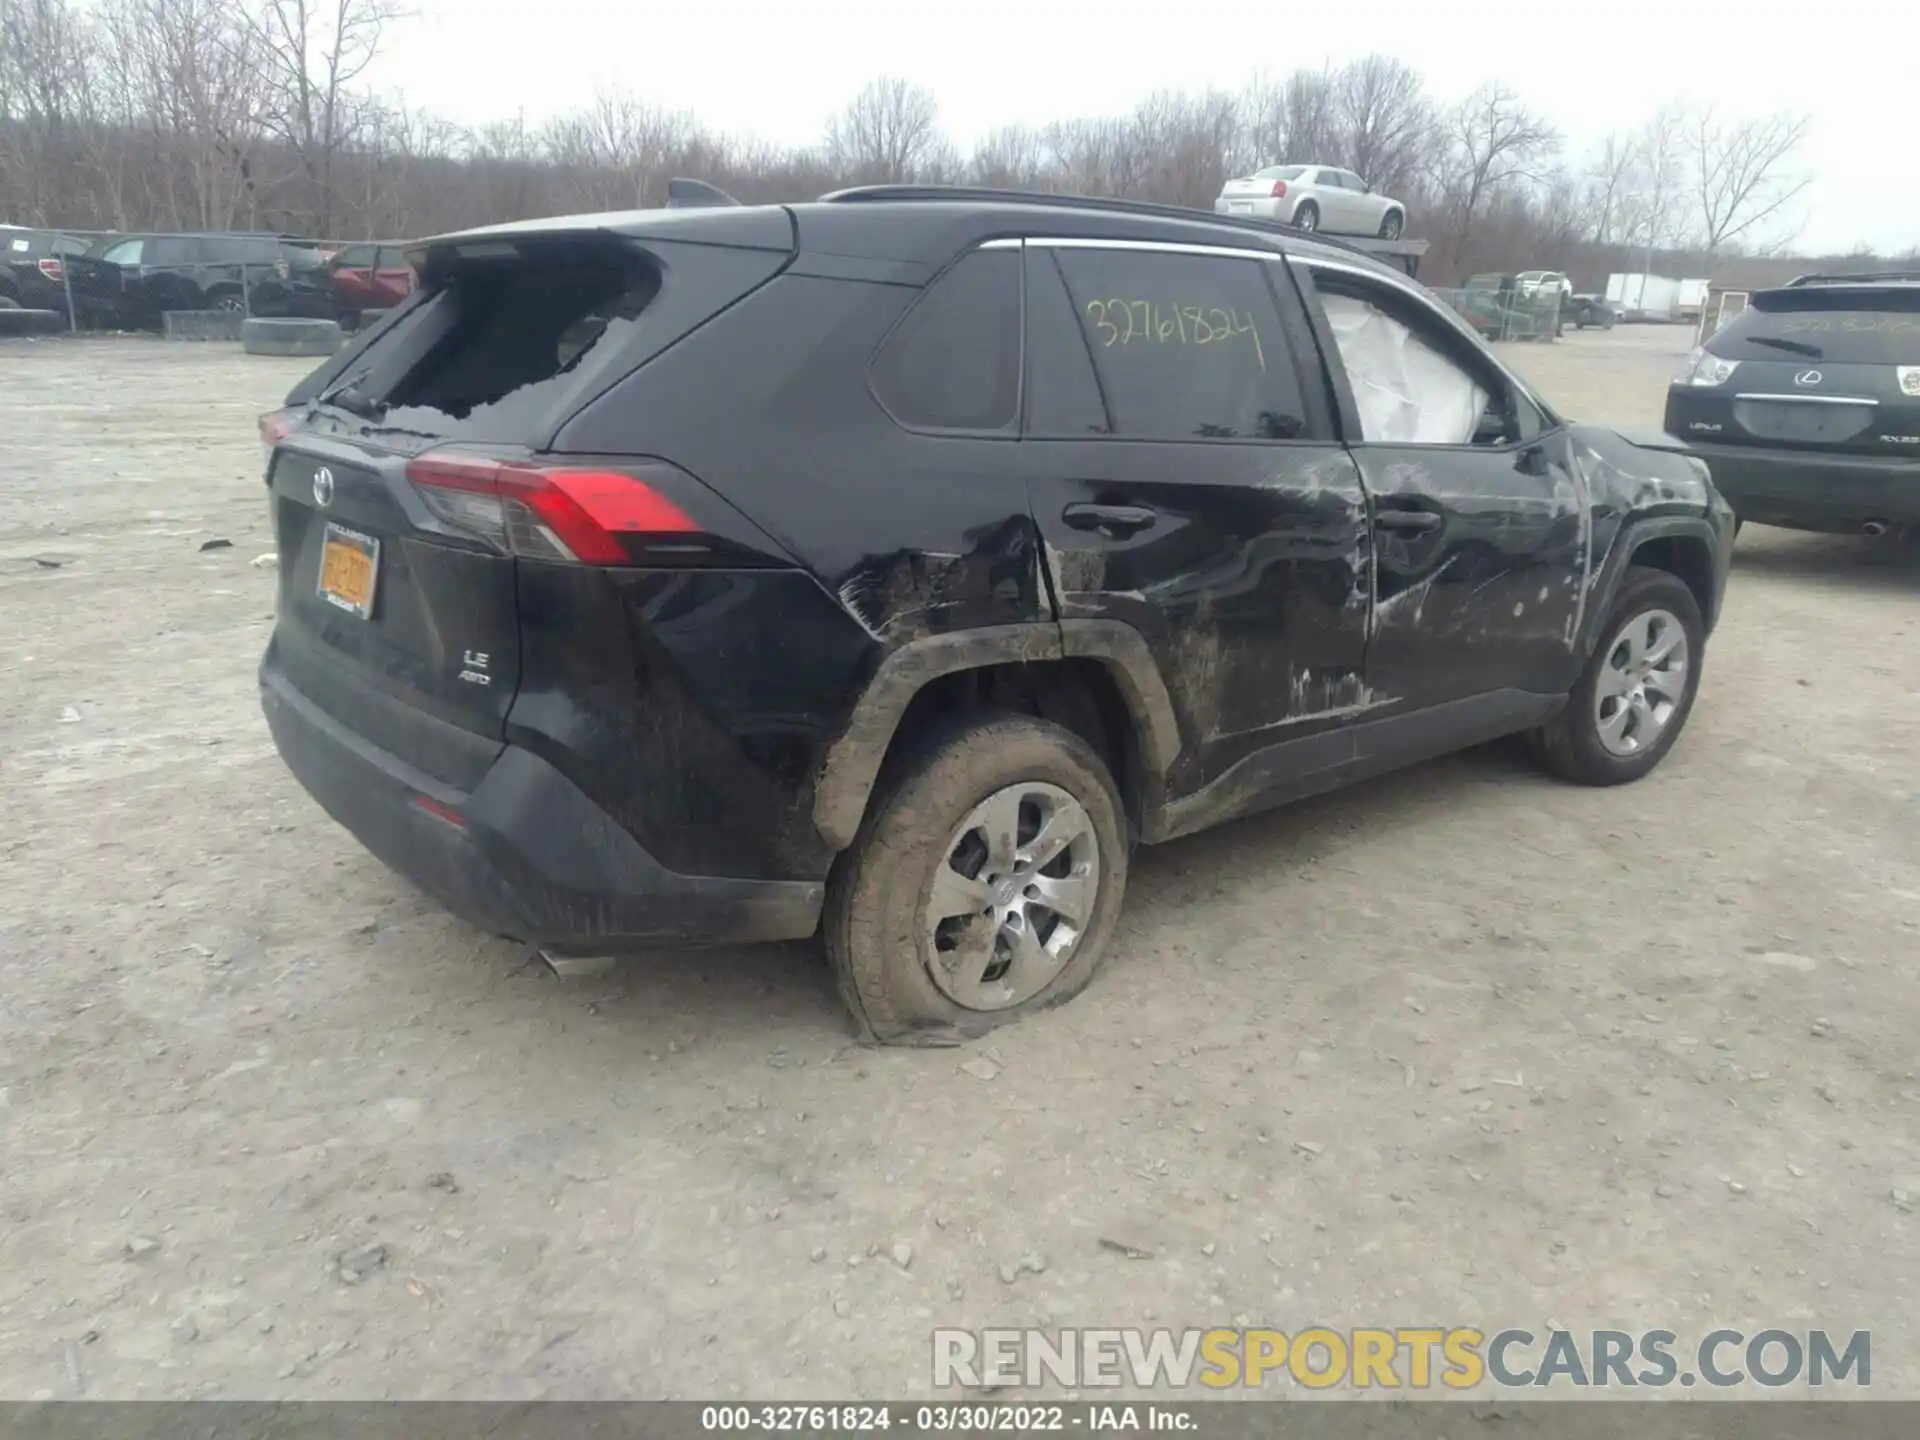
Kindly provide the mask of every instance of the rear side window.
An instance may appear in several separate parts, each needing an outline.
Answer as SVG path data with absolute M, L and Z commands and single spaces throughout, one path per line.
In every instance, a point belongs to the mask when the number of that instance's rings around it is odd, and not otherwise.
M 175 266 L 193 263 L 204 258 L 202 243 L 197 240 L 184 237 L 161 237 L 147 243 L 145 250 L 145 264 L 159 266 Z
M 369 268 L 375 265 L 376 247 L 362 245 L 349 247 L 339 252 L 335 257 L 333 263 L 337 268 L 347 269 L 358 268 Z
M 1296 439 L 1307 434 L 1301 390 L 1267 278 L 1259 260 L 1167 252 L 1060 247 L 1057 259 L 1117 437 L 1146 440 Z
M 874 364 L 874 395 L 894 419 L 908 428 L 978 432 L 1012 432 L 1017 420 L 1021 361 L 1021 254 L 1016 248 L 972 251 L 932 283 L 886 340 Z
M 1736 361 L 1824 361 L 1832 363 L 1880 365 L 1920 365 L 1920 285 L 1845 293 L 1816 287 L 1755 294 L 1742 312 L 1713 335 L 1706 346 L 1715 356 Z
M 105 250 L 100 259 L 108 263 L 124 266 L 136 266 L 141 264 L 146 242 L 139 239 L 117 242 Z

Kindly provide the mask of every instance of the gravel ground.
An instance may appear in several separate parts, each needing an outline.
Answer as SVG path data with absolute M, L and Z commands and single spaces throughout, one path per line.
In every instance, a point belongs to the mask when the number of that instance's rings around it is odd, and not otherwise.
M 273 578 L 253 421 L 302 371 L 225 347 L 56 341 L 0 344 L 0 870 L 0 1397 L 838 1397 L 926 1394 L 932 1325 L 1439 1324 L 1874 1330 L 1874 1392 L 1919 1395 L 1912 1298 L 1919 1290 L 1915 939 L 1920 926 L 1920 686 L 1913 570 L 1867 542 L 1748 530 L 1688 735 L 1651 781 L 1609 792 L 1560 787 L 1495 746 L 1142 854 L 1111 964 L 1082 998 L 970 1050 L 896 1053 L 855 1049 L 808 946 L 654 957 L 570 980 L 441 914 L 364 855 L 282 772 L 257 711 L 253 670 L 269 629 Z M 1554 399 L 1582 417 L 1655 424 L 1679 332 L 1626 328 L 1511 353 Z

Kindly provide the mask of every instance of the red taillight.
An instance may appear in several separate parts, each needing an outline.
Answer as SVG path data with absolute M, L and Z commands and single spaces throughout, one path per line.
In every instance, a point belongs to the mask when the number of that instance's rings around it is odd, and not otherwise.
M 606 565 L 629 563 L 632 557 L 622 539 L 627 536 L 699 533 L 700 527 L 671 501 L 647 485 L 638 475 L 616 471 L 524 462 L 450 452 L 429 452 L 408 463 L 406 475 L 444 522 L 483 537 L 519 556 Z
M 1287 183 L 1283 180 L 1275 180 L 1272 185 L 1271 194 L 1273 198 L 1282 198 L 1286 196 L 1287 192 Z
M 297 426 L 298 411 L 280 410 L 261 416 L 258 421 L 258 428 L 269 470 L 269 482 L 273 455 L 278 444 L 290 435 Z
M 37 267 L 40 273 L 47 279 L 54 282 L 61 282 L 63 278 L 63 264 L 58 258 L 43 258 L 37 261 Z

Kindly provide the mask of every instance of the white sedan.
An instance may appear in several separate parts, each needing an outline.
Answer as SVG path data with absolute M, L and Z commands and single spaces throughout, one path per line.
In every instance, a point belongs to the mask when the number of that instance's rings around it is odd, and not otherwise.
M 1405 206 L 1399 201 L 1375 192 L 1354 172 L 1325 165 L 1283 165 L 1259 170 L 1250 176 L 1227 181 L 1214 206 L 1217 213 L 1254 216 L 1293 225 L 1301 230 L 1399 239 L 1405 227 Z

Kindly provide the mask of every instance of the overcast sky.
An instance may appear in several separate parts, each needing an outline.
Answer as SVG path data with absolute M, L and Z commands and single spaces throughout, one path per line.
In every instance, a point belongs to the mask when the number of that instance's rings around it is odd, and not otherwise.
M 1893 254 L 1920 242 L 1920 149 L 1914 142 L 1916 8 L 1912 0 L 1845 0 L 1816 7 L 1701 0 L 1609 0 L 1603 4 L 1349 0 L 1311 5 L 1235 0 L 564 0 L 418 0 L 419 16 L 395 30 L 374 82 L 448 118 L 470 124 L 523 112 L 532 124 L 584 102 L 599 85 L 619 84 L 654 104 L 693 111 L 708 126 L 795 144 L 816 140 L 828 115 L 873 76 L 890 73 L 927 85 L 939 99 L 944 127 L 962 147 L 998 124 L 1121 113 L 1155 88 L 1240 88 L 1257 68 L 1276 72 L 1385 50 L 1416 66 L 1436 96 L 1450 100 L 1488 79 L 1505 80 L 1562 128 L 1572 153 L 1612 127 L 1629 127 L 1678 94 L 1742 115 L 1793 107 L 1814 121 L 1803 159 L 1816 181 L 1801 199 L 1800 250 L 1844 250 L 1861 241 Z

